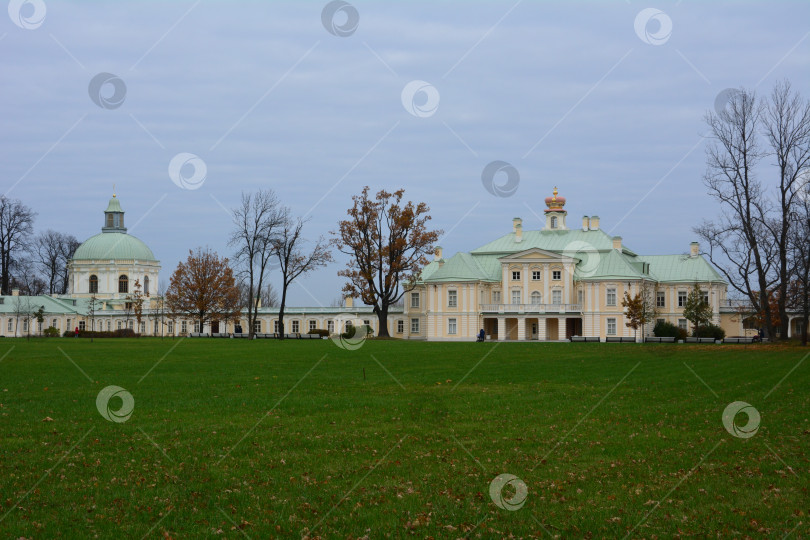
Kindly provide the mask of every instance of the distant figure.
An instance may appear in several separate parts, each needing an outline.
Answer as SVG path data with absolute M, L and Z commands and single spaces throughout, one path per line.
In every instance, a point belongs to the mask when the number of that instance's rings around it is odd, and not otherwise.
M 484 329 L 481 329 L 478 334 L 476 342 L 484 342 L 485 340 L 485 333 Z
M 79 337 L 79 330 L 78 326 L 76 326 L 74 332 L 74 337 L 77 338 Z

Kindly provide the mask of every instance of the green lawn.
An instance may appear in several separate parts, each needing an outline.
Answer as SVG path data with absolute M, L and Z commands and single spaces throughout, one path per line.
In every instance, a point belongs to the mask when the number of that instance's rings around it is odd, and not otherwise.
M 671 537 L 677 535 L 737 537 L 801 537 L 810 534 L 808 483 L 810 436 L 810 361 L 800 362 L 808 350 L 789 346 L 728 346 L 599 344 L 437 343 L 369 341 L 356 351 L 344 351 L 330 341 L 164 340 L 3 340 L 1 344 L 0 384 L 0 537 L 198 538 L 341 537 L 568 537 Z M 747 439 L 731 436 L 720 421 L 725 407 L 733 401 L 747 401 L 762 414 L 758 433 Z M 134 398 L 133 416 L 121 423 L 105 420 L 95 406 L 99 391 L 112 384 L 125 388 Z M 501 509 L 490 499 L 490 482 L 501 473 L 515 474 L 529 489 L 523 508 L 513 511 Z M 109 402 L 117 410 L 121 398 Z

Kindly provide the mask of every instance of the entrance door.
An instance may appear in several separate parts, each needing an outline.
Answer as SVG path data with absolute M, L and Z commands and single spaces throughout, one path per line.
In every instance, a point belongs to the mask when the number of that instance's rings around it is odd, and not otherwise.
M 539 323 L 535 322 L 531 324 L 531 337 L 534 341 L 538 339 L 538 324 Z
M 213 321 L 211 324 L 211 329 L 212 333 L 218 333 L 220 332 L 219 327 L 219 322 L 217 321 Z

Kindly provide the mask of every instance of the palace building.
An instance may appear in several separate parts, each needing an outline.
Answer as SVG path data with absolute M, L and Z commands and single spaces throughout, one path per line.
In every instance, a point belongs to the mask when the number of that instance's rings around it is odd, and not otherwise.
M 750 335 L 757 330 L 745 328 L 745 304 L 727 299 L 728 285 L 712 265 L 700 255 L 696 241 L 681 255 L 640 255 L 626 246 L 620 236 L 611 236 L 601 228 L 599 216 L 584 216 L 576 228 L 568 223 L 564 199 L 554 187 L 553 195 L 545 199 L 545 225 L 539 230 L 524 230 L 521 218 L 513 218 L 511 232 L 469 252 L 460 252 L 444 259 L 444 249 L 437 247 L 434 260 L 423 269 L 414 289 L 405 294 L 403 306 L 389 308 L 388 326 L 391 336 L 407 339 L 471 341 L 482 328 L 488 340 L 559 341 L 575 336 L 605 337 L 614 336 L 634 337 L 635 332 L 627 326 L 622 301 L 626 291 L 632 296 L 642 290 L 654 295 L 657 317 L 689 330 L 683 311 L 689 290 L 698 282 L 713 312 L 713 323 L 724 328 L 728 336 Z M 234 332 L 240 321 L 214 322 L 201 329 L 192 319 L 158 317 L 155 308 L 161 264 L 146 244 L 128 233 L 120 200 L 114 194 L 104 213 L 101 231 L 80 245 L 69 264 L 69 292 L 65 295 L 20 296 L 16 290 L 11 296 L 0 296 L 0 336 L 23 336 L 52 326 L 62 333 L 75 328 L 102 331 L 129 328 L 141 334 L 181 336 L 199 332 L 225 334 Z M 341 332 L 349 325 L 366 324 L 376 333 L 379 326 L 370 306 L 354 306 L 350 297 L 342 307 L 288 307 L 285 311 L 285 331 L 300 334 L 316 329 Z M 278 333 L 278 308 L 262 306 L 254 329 L 260 333 Z M 137 321 L 130 303 L 137 287 L 144 298 L 142 321 Z M 789 336 L 799 334 L 800 316 L 791 317 Z M 40 309 L 44 315 L 42 324 L 30 315 Z M 95 311 L 90 312 L 90 298 L 96 297 Z M 649 335 L 654 324 L 647 324 L 644 332 Z

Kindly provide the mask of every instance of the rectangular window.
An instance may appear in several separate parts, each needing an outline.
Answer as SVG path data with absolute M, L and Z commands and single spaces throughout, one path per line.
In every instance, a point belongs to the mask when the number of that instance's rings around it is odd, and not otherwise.
M 453 318 L 449 319 L 448 320 L 448 334 L 453 335 L 457 334 L 457 319 Z
M 181 324 L 181 332 L 182 334 L 186 334 L 187 332 L 187 321 L 182 321 Z M 119 323 L 120 325 L 120 320 Z
M 327 323 L 327 329 L 330 334 L 333 333 L 334 333 L 334 321 L 332 320 L 328 320 Z
M 665 307 L 665 296 L 666 296 L 665 292 L 661 291 L 660 291 L 656 293 L 656 307 L 661 307 L 661 308 Z
M 511 303 L 514 304 L 520 304 L 521 302 L 521 291 L 519 290 L 515 290 L 511 291 Z
M 67 319 L 66 324 L 66 328 L 69 330 L 73 330 L 72 323 L 72 319 Z
M 370 328 L 371 327 L 370 320 L 366 319 L 364 321 L 363 319 L 363 324 L 368 327 Z
M 616 306 L 617 298 L 616 288 L 608 288 L 606 292 L 606 306 Z
M 293 320 L 292 323 L 292 332 L 294 333 L 298 333 L 299 331 L 299 321 L 297 320 Z
M 687 324 L 687 320 L 685 319 L 678 319 L 678 327 L 683 330 L 687 330 L 688 329 Z
M 9 319 L 7 328 L 9 332 L 12 332 L 13 330 L 13 319 Z
M 552 272 L 552 279 L 557 281 L 561 280 L 561 271 L 559 270 L 555 270 L 553 271 Z
M 448 307 L 457 307 L 458 302 L 457 297 L 457 291 L 455 290 L 449 290 L 448 293 Z
M 493 291 L 492 294 L 492 299 L 493 303 L 498 304 L 501 302 L 501 292 L 499 291 Z
M 608 318 L 607 321 L 607 335 L 616 335 L 617 328 L 616 323 L 616 319 L 614 318 Z
M 708 293 L 704 293 L 703 296 L 703 303 L 707 304 L 708 306 L 709 302 L 709 295 Z
M 278 320 L 274 320 L 273 325 L 274 330 L 272 331 L 275 333 L 279 333 L 279 322 Z
M 404 321 L 402 320 L 397 320 L 397 333 L 404 333 Z
M 145 321 L 141 321 L 139 331 L 141 334 L 145 334 L 146 330 L 146 325 Z
M 309 330 L 310 332 L 316 329 L 316 321 L 314 320 L 309 320 Z
M 79 327 L 80 331 L 84 331 L 86 329 L 86 325 L 85 321 L 80 321 L 79 323 Z M 25 326 L 24 330 L 27 330 L 27 321 L 25 321 Z
M 665 321 L 666 320 L 662 318 L 658 318 L 657 320 L 656 318 L 656 323 L 664 323 Z
M 413 334 L 419 334 L 419 320 L 418 318 L 415 318 L 411 319 L 411 329 L 410 333 Z
M 584 300 L 584 291 L 580 290 L 578 292 L 578 302 L 581 306 L 583 304 Z
M 521 278 L 521 272 L 519 271 L 512 271 L 512 280 L 515 281 L 519 281 Z
M 57 319 L 52 319 L 51 327 L 56 328 L 58 328 L 57 323 Z
M 537 281 L 541 280 L 541 272 L 536 270 L 532 271 L 532 279 L 533 281 Z
M 133 309 L 133 305 L 132 302 L 126 302 L 125 305 L 125 309 L 127 310 L 131 310 Z
M 196 333 L 200 333 L 201 331 L 201 327 L 199 321 L 198 321 L 194 323 L 194 332 Z
M 174 323 L 173 321 L 169 321 L 167 326 L 168 332 L 171 335 L 175 334 L 174 333 Z
M 254 333 L 261 333 L 261 320 L 257 318 L 257 319 L 254 320 Z
M 411 308 L 419 308 L 420 304 L 420 302 L 419 293 L 411 293 Z
M 684 307 L 686 303 L 687 297 L 687 293 L 684 291 L 678 291 L 678 307 Z
M 563 304 L 562 303 L 562 291 L 560 290 L 552 290 L 552 304 L 557 305 Z

